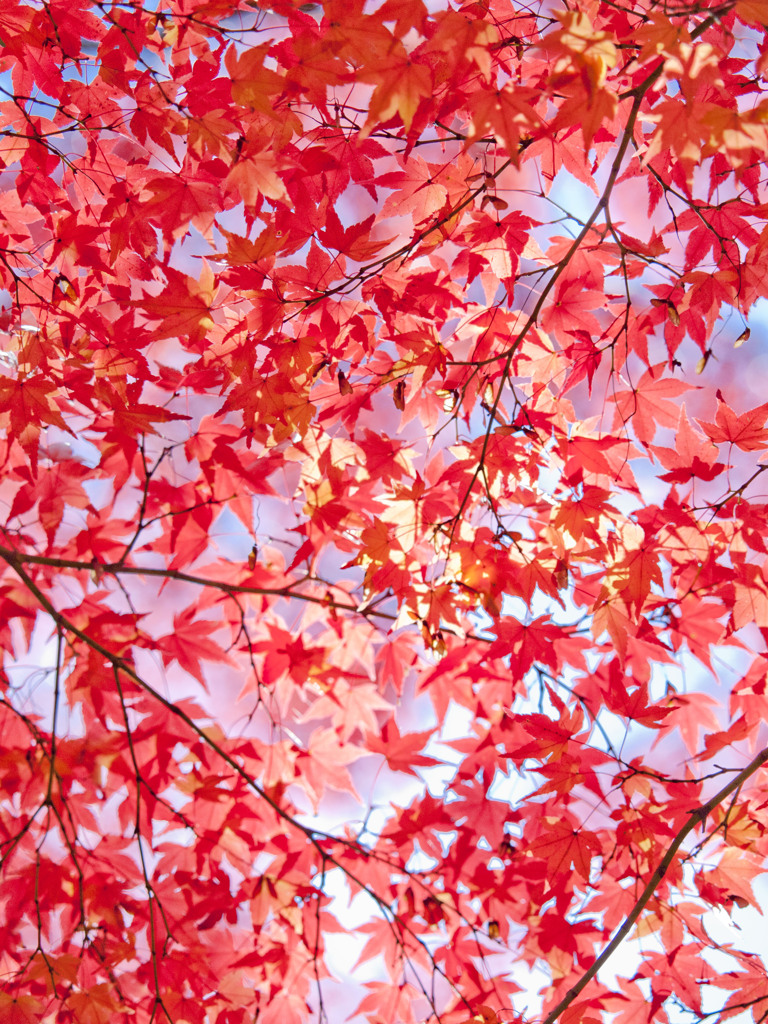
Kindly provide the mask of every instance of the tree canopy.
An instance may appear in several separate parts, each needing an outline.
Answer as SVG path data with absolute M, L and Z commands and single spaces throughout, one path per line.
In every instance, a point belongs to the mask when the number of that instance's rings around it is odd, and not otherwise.
M 765 299 L 768 295 L 768 19 L 764 0 L 340 0 L 296 5 L 288 0 L 7 0 L 0 7 L 0 1012 L 2 1024 L 232 1024 L 521 1022 L 547 1024 L 713 1024 L 741 1014 L 759 1024 L 768 1016 L 767 966 L 732 923 L 759 903 L 753 885 L 768 856 L 768 571 Z

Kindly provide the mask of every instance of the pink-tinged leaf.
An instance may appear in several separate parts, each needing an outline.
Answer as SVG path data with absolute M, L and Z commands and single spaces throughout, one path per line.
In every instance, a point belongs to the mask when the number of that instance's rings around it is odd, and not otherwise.
M 648 446 L 653 439 L 658 427 L 672 426 L 678 422 L 681 411 L 673 399 L 691 389 L 693 385 L 680 380 L 664 376 L 665 364 L 661 363 L 649 368 L 633 388 L 619 391 L 612 395 L 611 399 L 616 405 L 616 413 L 615 422 L 620 425 L 630 426 L 638 440 Z
M 390 718 L 381 729 L 380 736 L 374 735 L 369 738 L 368 745 L 369 752 L 384 755 L 391 770 L 418 776 L 415 767 L 429 767 L 440 763 L 437 759 L 420 753 L 434 734 L 431 730 L 420 732 L 400 734 L 394 718 Z

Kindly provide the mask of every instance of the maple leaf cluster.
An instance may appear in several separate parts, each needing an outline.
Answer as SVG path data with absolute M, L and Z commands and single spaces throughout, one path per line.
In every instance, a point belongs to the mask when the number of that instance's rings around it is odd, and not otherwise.
M 752 883 L 768 864 L 768 600 L 766 347 L 759 328 L 768 296 L 768 22 L 764 0 L 707 0 L 662 6 L 653 0 L 402 0 L 295 3 L 291 0 L 43 0 L 0 7 L 0 1022 L 291 1024 L 350 1017 L 376 1024 L 542 1021 L 632 1024 L 767 1015 L 768 968 L 726 923 L 758 905 Z M 614 953 L 626 943 L 636 966 L 623 977 Z

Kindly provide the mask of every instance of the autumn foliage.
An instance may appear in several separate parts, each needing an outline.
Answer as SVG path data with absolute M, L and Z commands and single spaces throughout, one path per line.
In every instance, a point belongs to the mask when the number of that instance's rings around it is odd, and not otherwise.
M 767 1018 L 767 966 L 736 926 L 759 906 L 752 883 L 768 864 L 768 540 L 765 300 L 768 296 L 768 5 L 762 0 L 435 0 L 328 0 L 323 5 L 261 0 L 9 0 L 0 5 L 0 645 L 0 1022 L 235 1024 L 528 1022 L 637 1024 Z

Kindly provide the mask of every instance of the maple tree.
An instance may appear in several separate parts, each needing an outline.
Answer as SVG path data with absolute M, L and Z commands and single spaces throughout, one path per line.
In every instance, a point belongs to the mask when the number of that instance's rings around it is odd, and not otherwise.
M 752 885 L 768 856 L 768 544 L 762 475 L 768 465 L 768 419 L 759 325 L 768 293 L 768 22 L 764 0 L 492 0 L 293 3 L 289 0 L 41 0 L 1 4 L 0 451 L 0 1021 L 294 1023 L 354 1017 L 376 1023 L 703 1021 L 768 1017 L 767 964 L 721 922 L 759 904 Z

